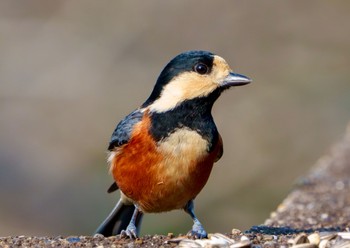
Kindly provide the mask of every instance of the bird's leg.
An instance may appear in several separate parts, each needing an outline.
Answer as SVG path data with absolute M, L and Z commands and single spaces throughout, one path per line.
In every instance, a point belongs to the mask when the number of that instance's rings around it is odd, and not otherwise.
M 143 213 L 139 210 L 137 206 L 135 204 L 135 209 L 128 225 L 126 229 L 127 230 L 122 230 L 121 233 L 122 236 L 128 237 L 131 239 L 136 239 L 138 236 L 138 231 L 136 226 L 136 222 L 142 218 Z
M 207 238 L 207 233 L 202 225 L 195 215 L 194 212 L 194 205 L 193 200 L 190 200 L 185 206 L 184 208 L 185 212 L 189 214 L 191 217 L 193 221 L 193 223 L 192 230 L 188 232 L 188 235 L 193 236 L 196 238 L 202 239 L 203 238 Z

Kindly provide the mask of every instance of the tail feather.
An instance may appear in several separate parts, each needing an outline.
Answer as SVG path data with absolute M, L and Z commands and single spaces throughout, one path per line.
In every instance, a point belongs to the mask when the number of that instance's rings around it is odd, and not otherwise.
M 97 234 L 101 234 L 105 236 L 106 237 L 120 234 L 122 230 L 126 230 L 127 227 L 131 219 L 135 209 L 135 205 L 128 205 L 124 204 L 120 199 L 117 204 L 116 204 L 114 208 L 108 216 L 103 222 L 97 229 L 95 232 Z M 142 215 L 140 215 L 136 220 L 136 225 L 138 232 L 140 229 L 140 227 L 142 219 Z

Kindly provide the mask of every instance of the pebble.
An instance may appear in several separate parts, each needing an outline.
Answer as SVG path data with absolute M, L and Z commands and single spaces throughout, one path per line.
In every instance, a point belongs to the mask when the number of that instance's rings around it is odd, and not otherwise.
M 251 247 L 251 242 L 249 240 L 245 240 L 243 241 L 239 241 L 234 243 L 229 246 L 231 248 L 247 248 Z
M 235 235 L 240 235 L 242 233 L 241 230 L 237 229 L 232 229 L 231 232 L 231 234 L 237 236 Z
M 202 247 L 201 245 L 193 240 L 191 240 L 187 239 L 189 240 L 183 240 L 179 243 L 177 247 L 190 248 L 198 248 Z
M 330 247 L 337 248 L 349 248 L 350 246 L 350 242 L 348 240 L 344 240 L 342 239 L 338 241 L 331 245 L 333 246 Z
M 308 243 L 301 243 L 299 244 L 293 245 L 292 248 L 317 248 L 318 246 L 314 244 Z
M 210 240 L 214 241 L 225 242 L 227 244 L 231 244 L 235 242 L 233 239 L 231 239 L 228 237 L 220 233 L 214 233 L 216 234 L 211 234 L 210 239 Z
M 344 239 L 348 239 L 346 240 L 350 239 L 350 232 L 339 232 L 338 235 L 339 236 Z
M 178 247 L 207 247 L 205 248 L 214 247 L 220 247 L 241 248 L 249 248 L 252 246 L 251 242 L 248 237 L 244 236 L 243 235 L 240 241 L 236 241 L 224 235 L 219 233 L 214 233 L 216 234 L 211 234 L 209 235 L 209 239 L 199 239 L 195 240 L 191 239 L 185 239 L 181 241 L 178 245 Z
M 320 235 L 317 233 L 314 233 L 310 234 L 307 238 L 309 242 L 309 243 L 317 245 L 319 245 L 320 241 Z
M 324 240 L 331 240 L 337 237 L 337 233 L 323 232 L 324 233 L 320 233 L 320 237 L 321 241 Z
M 330 240 L 325 239 L 323 240 L 321 240 L 319 244 L 319 248 L 326 248 L 329 241 Z
M 242 241 L 250 241 L 250 239 L 246 236 L 243 235 L 240 239 Z
M 272 235 L 263 235 L 263 239 L 267 241 L 271 241 L 274 240 L 274 236 Z
M 165 241 L 165 243 L 173 243 L 177 244 L 184 240 L 188 240 L 187 239 L 186 237 L 178 236 L 180 237 L 175 237 L 169 240 Z
M 76 237 L 72 236 L 74 237 L 67 237 L 66 240 L 67 241 L 70 243 L 74 243 L 79 242 L 82 240 L 78 237 Z
M 273 241 L 267 241 L 263 244 L 263 248 L 274 248 L 278 247 L 278 246 L 277 242 Z
M 307 235 L 304 233 L 302 233 L 298 235 L 293 239 L 288 240 L 288 244 L 292 245 L 293 246 L 297 245 L 298 244 L 302 244 L 308 242 Z
M 143 240 L 139 238 L 138 237 L 135 241 L 135 244 L 140 244 L 140 246 L 143 242 Z
M 104 235 L 100 234 L 96 234 L 92 237 L 98 239 L 103 239 L 104 237 Z

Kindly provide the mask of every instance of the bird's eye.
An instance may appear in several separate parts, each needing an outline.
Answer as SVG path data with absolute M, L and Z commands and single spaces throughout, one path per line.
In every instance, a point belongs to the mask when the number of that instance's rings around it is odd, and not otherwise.
M 202 75 L 208 73 L 209 70 L 208 69 L 207 65 L 206 65 L 202 63 L 199 63 L 194 66 L 194 71 Z

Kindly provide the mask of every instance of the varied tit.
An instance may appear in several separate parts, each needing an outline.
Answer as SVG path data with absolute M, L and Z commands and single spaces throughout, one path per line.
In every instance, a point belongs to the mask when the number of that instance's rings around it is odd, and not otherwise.
M 223 153 L 222 139 L 214 122 L 211 112 L 214 103 L 223 91 L 233 86 L 240 86 L 252 82 L 248 77 L 233 72 L 225 60 L 221 57 L 206 51 L 189 51 L 180 54 L 170 61 L 161 72 L 150 96 L 141 106 L 123 119 L 117 126 L 113 133 L 108 147 L 110 171 L 115 181 L 109 189 L 108 193 L 120 189 L 121 193 L 121 198 L 105 221 L 100 226 L 96 232 L 107 236 L 121 234 L 135 239 L 138 234 L 143 214 L 169 211 L 176 209 L 184 209 L 191 217 L 193 221 L 193 226 L 189 234 L 198 238 L 207 238 L 207 233 L 195 215 L 193 201 L 197 195 L 206 184 L 214 163 L 220 159 Z

